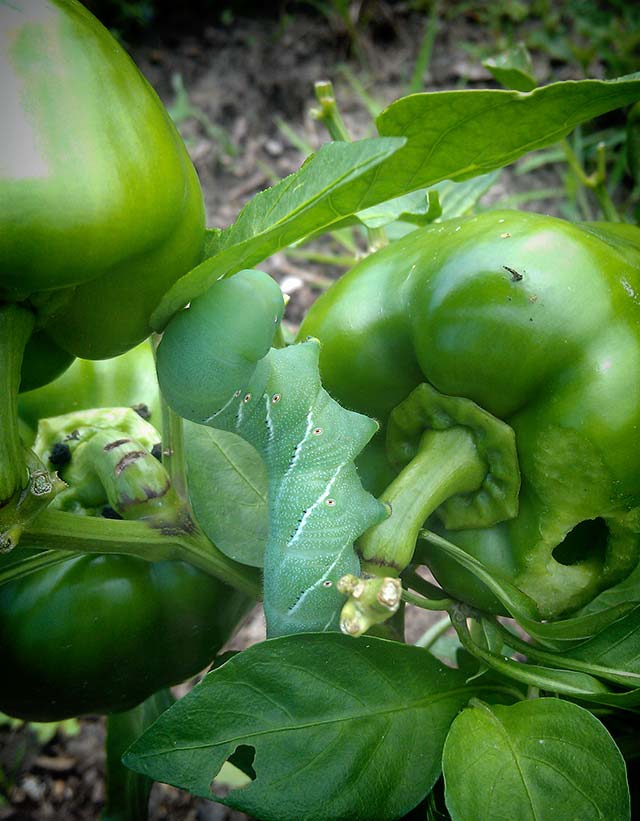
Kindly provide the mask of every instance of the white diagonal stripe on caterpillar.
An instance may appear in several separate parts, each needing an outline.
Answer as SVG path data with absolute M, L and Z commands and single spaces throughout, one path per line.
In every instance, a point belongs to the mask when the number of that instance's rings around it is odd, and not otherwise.
M 268 438 L 268 444 L 271 445 L 273 441 L 274 436 L 274 432 L 273 421 L 271 417 L 271 401 L 269 395 L 265 393 L 263 397 L 265 399 L 266 411 L 265 423 L 267 428 Z
M 302 448 L 309 437 L 313 428 L 313 408 L 311 408 L 308 413 L 306 419 L 306 429 L 303 437 L 296 445 L 287 469 L 283 477 L 283 481 L 288 475 L 295 466 L 299 458 Z
M 230 399 L 220 408 L 214 413 L 208 417 L 204 421 L 203 419 L 203 424 L 207 424 L 218 416 L 226 410 L 240 394 L 240 391 L 236 390 L 232 395 Z
M 293 546 L 299 539 L 308 520 L 313 511 L 328 498 L 332 487 L 337 479 L 340 472 L 345 467 L 347 463 L 343 463 L 338 466 L 327 484 L 323 492 L 318 498 L 304 513 L 294 533 L 289 541 L 286 545 L 286 548 Z
M 348 541 L 338 553 L 332 563 L 318 580 L 308 587 L 297 600 L 293 606 L 286 611 L 291 615 L 297 611 L 308 595 L 318 588 L 322 586 L 326 580 L 328 575 L 330 574 L 342 559 L 345 552 L 352 549 L 352 541 Z

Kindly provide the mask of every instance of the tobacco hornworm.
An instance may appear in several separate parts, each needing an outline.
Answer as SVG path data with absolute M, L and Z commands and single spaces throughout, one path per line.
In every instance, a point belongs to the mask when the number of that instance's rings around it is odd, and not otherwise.
M 319 342 L 313 339 L 281 349 L 270 348 L 285 308 L 279 287 L 268 275 L 256 270 L 243 270 L 231 278 L 220 280 L 169 323 L 157 352 L 158 377 L 163 395 L 176 413 L 195 422 L 238 433 L 255 447 L 266 463 L 268 482 L 269 534 L 264 561 L 264 601 L 268 635 L 337 629 L 343 599 L 336 584 L 345 573 L 358 574 L 359 564 L 353 548 L 354 539 L 387 515 L 385 508 L 362 487 L 353 461 L 377 430 L 377 423 L 363 415 L 343 409 L 321 386 L 318 368 Z

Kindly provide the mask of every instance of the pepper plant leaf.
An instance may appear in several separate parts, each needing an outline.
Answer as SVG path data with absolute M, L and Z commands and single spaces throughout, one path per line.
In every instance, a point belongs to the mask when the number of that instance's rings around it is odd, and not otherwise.
M 263 460 L 251 445 L 235 434 L 197 424 L 184 420 L 185 449 L 189 475 L 189 494 L 197 521 L 211 541 L 225 554 L 236 561 L 261 568 L 264 562 L 264 549 L 268 536 L 267 477 Z
M 253 198 L 240 213 L 236 222 L 219 234 L 207 237 L 207 251 L 215 253 L 171 286 L 152 315 L 151 326 L 161 331 L 173 314 L 206 290 L 216 279 L 258 264 L 275 252 L 309 236 L 345 225 L 344 219 L 377 204 L 447 180 L 460 181 L 491 172 L 510 163 L 527 152 L 550 145 L 567 135 L 579 124 L 640 99 L 640 73 L 613 80 L 563 81 L 525 92 L 498 89 L 449 91 L 415 94 L 399 99 L 379 115 L 376 122 L 381 138 L 329 143 L 310 156 L 298 171 Z
M 556 821 L 561 818 L 626 820 L 630 818 L 629 796 L 624 760 L 614 741 L 600 721 L 589 712 L 575 704 L 554 698 L 526 700 L 510 706 L 488 705 L 475 701 L 455 719 L 445 744 L 443 759 L 446 803 L 453 821 L 502 821 L 507 818 L 523 821 Z
M 450 219 L 463 216 L 470 212 L 480 199 L 497 181 L 500 171 L 496 170 L 491 173 L 457 183 L 449 181 L 443 181 L 428 189 L 423 189 L 381 203 L 359 212 L 353 222 L 360 222 L 369 228 L 385 227 L 397 220 L 417 224 L 426 224 L 432 220 L 428 218 L 430 209 L 429 194 L 437 193 L 442 212 L 436 215 L 442 219 Z
M 451 722 L 475 691 L 465 685 L 463 673 L 443 666 L 427 650 L 374 638 L 355 639 L 338 634 L 310 634 L 282 637 L 255 645 L 212 672 L 131 746 L 124 759 L 127 766 L 154 779 L 164 781 L 268 821 L 325 821 L 348 818 L 381 821 L 402 817 L 429 793 L 440 774 L 442 748 Z M 252 764 L 256 776 L 250 785 L 219 799 L 212 792 L 212 781 L 224 762 L 238 750 L 244 754 L 249 749 L 255 753 Z
M 490 57 L 483 61 L 483 65 L 502 86 L 509 89 L 526 92 L 533 90 L 537 86 L 531 57 L 525 45 L 520 42 L 510 49 L 497 55 Z
M 596 667 L 602 667 L 617 673 L 621 679 L 620 683 L 634 683 L 640 687 L 640 680 L 635 681 L 636 678 L 640 679 L 640 605 L 637 605 L 632 611 L 580 645 L 564 652 L 565 656 L 594 666 L 594 675 Z
M 563 138 L 578 125 L 614 109 L 631 104 L 640 98 L 640 72 L 612 81 L 590 80 L 557 82 L 528 92 L 498 89 L 445 91 L 410 95 L 391 104 L 377 119 L 378 132 L 384 137 L 405 136 L 408 142 L 384 166 L 367 195 L 372 204 L 387 199 L 390 181 L 403 193 L 430 186 L 444 179 L 464 180 L 507 165 L 526 153 L 549 145 Z
M 220 233 L 207 235 L 207 249 L 215 253 L 176 282 L 166 294 L 151 318 L 152 327 L 161 330 L 173 314 L 206 290 L 218 279 L 257 264 L 274 253 L 321 227 L 329 229 L 333 222 L 360 209 L 375 175 L 375 168 L 404 145 L 404 138 L 373 139 L 349 143 L 328 143 L 308 158 L 299 170 L 252 198 L 232 225 Z

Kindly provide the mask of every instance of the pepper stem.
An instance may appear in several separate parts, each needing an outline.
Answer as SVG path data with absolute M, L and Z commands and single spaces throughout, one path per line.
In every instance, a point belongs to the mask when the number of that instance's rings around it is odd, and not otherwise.
M 377 576 L 398 576 L 411 561 L 419 532 L 427 518 L 445 501 L 454 495 L 474 492 L 479 488 L 487 474 L 487 466 L 479 455 L 471 432 L 462 426 L 438 431 L 428 430 L 422 436 L 418 452 L 382 494 L 380 500 L 390 505 L 391 515 L 382 522 L 369 529 L 358 541 L 358 549 L 361 555 L 363 572 Z
M 19 434 L 17 407 L 17 399 L 20 382 L 22 361 L 25 347 L 33 328 L 34 318 L 30 312 L 16 305 L 11 304 L 0 307 L 0 511 L 12 502 L 28 484 L 29 475 Z
M 182 560 L 219 579 L 255 598 L 261 598 L 261 584 L 258 570 L 235 562 L 223 554 L 200 532 L 193 533 L 172 531 L 166 532 L 143 521 L 112 520 L 47 509 L 24 532 L 20 547 L 43 549 L 42 561 L 26 562 L 32 571 L 78 555 L 94 553 L 131 555 L 149 561 Z M 10 578 L 20 575 L 20 564 L 8 568 Z M 0 575 L 0 582 L 9 580 Z
M 34 318 L 31 312 L 15 304 L 0 306 L 0 552 L 7 552 L 15 547 L 25 526 L 50 502 L 60 486 L 34 455 L 25 448 L 20 438 L 17 404 L 24 350 L 33 328 Z

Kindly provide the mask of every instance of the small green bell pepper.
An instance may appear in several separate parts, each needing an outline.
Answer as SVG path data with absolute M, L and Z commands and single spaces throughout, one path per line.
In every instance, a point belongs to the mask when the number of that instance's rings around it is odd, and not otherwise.
M 121 356 L 102 361 L 78 359 L 60 376 L 42 387 L 21 393 L 18 398 L 18 413 L 20 418 L 33 432 L 28 444 L 32 443 L 39 421 L 44 418 L 92 408 L 115 407 L 134 407 L 157 428 L 161 427 L 161 414 L 153 353 L 149 342 L 145 341 Z
M 361 467 L 366 483 L 395 510 L 387 521 L 367 532 L 359 543 L 366 570 L 398 574 L 409 564 L 423 521 L 481 560 L 488 568 L 512 581 L 533 599 L 542 618 L 554 618 L 575 610 L 624 577 L 637 565 L 640 545 L 640 230 L 631 225 L 577 225 L 541 215 L 505 211 L 437 224 L 418 230 L 363 260 L 314 304 L 299 333 L 321 339 L 321 374 L 328 391 L 348 407 L 378 418 L 386 432 L 366 454 Z M 475 579 L 430 545 L 422 554 L 447 592 L 480 607 L 497 610 L 497 601 Z

